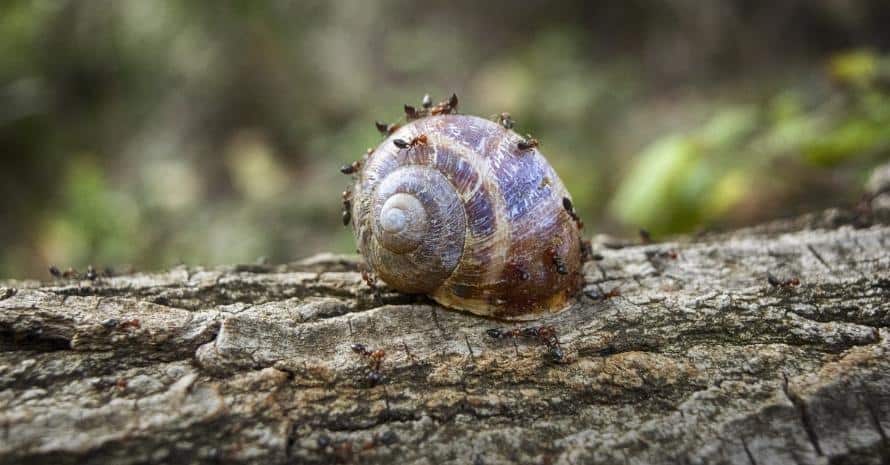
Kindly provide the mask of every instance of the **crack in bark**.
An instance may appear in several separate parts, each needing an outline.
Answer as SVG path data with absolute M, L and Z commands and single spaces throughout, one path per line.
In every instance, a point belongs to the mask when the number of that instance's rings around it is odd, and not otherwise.
M 31 351 L 42 353 L 64 351 L 71 350 L 71 340 L 60 336 L 45 336 L 39 328 L 23 331 L 14 331 L 9 328 L 0 327 L 0 352 Z
M 817 455 L 824 456 L 824 454 L 818 440 L 808 408 L 805 400 L 795 393 L 791 391 L 787 375 L 783 373 L 783 380 L 782 389 L 786 396 L 796 409 L 800 418 L 804 430 L 809 441 L 813 447 Z
M 860 399 L 860 401 L 865 407 L 869 415 L 869 418 L 873 426 L 878 433 L 881 441 L 880 447 L 883 464 L 890 464 L 890 441 L 886 432 L 881 424 L 881 420 L 876 408 L 870 401 Z
M 275 289 L 262 283 L 239 281 L 220 282 L 208 287 L 199 288 L 186 285 L 169 285 L 150 288 L 116 287 L 107 287 L 97 283 L 86 286 L 82 285 L 46 288 L 47 291 L 65 298 L 72 297 L 124 297 L 132 299 L 143 299 L 149 302 L 170 307 L 194 311 L 227 305 L 240 304 L 260 305 L 292 299 L 306 299 L 316 297 L 329 297 L 342 298 L 354 304 L 355 311 L 359 312 L 387 305 L 393 305 L 417 303 L 422 297 L 389 292 L 381 292 L 368 299 L 364 290 L 355 291 L 324 285 L 304 285 Z
M 750 465 L 758 465 L 755 459 L 748 446 L 747 441 L 744 437 L 741 437 L 742 446 Z

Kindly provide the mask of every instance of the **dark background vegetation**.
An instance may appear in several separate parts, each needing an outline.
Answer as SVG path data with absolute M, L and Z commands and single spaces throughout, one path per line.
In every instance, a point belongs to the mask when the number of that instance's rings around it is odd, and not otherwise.
M 4 0 L 0 14 L 0 276 L 44 277 L 51 262 L 61 267 L 128 263 L 139 269 L 186 263 L 252 262 L 261 256 L 284 262 L 323 250 L 353 251 L 352 234 L 340 224 L 340 193 L 348 182 L 336 169 L 380 142 L 373 120 L 396 121 L 403 103 L 417 102 L 426 91 L 438 99 L 457 92 L 463 112 L 486 116 L 507 110 L 517 119 L 519 132 L 534 134 L 572 192 L 589 232 L 630 233 L 643 226 L 658 235 L 741 225 L 816 208 L 856 203 L 868 169 L 890 155 L 890 1 L 874 0 L 695 1 L 691 0 L 573 1 L 296 1 Z

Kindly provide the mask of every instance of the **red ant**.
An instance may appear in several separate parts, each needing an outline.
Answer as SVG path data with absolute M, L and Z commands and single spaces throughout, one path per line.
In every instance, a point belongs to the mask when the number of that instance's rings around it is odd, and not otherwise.
M 393 142 L 399 149 L 413 148 L 419 146 L 426 146 L 428 143 L 428 137 L 424 134 L 415 137 L 409 141 L 406 141 L 402 139 L 394 139 Z
M 778 278 L 769 271 L 767 274 L 767 279 L 770 285 L 774 287 L 779 287 L 786 288 L 795 287 L 800 285 L 800 281 L 797 277 L 793 277 L 783 280 Z
M 524 151 L 538 147 L 541 143 L 536 139 L 527 134 L 527 138 L 517 143 L 517 147 L 520 151 Z
M 585 295 L 593 300 L 599 301 L 600 300 L 607 300 L 613 298 L 618 297 L 622 295 L 619 287 L 613 287 L 610 291 L 603 293 L 601 290 L 593 289 L 585 291 Z
M 557 363 L 563 362 L 565 355 L 561 347 L 555 327 L 551 325 L 545 325 L 543 326 L 535 326 L 522 328 L 508 329 L 493 328 L 486 331 L 489 336 L 496 339 L 517 338 L 521 337 L 534 338 L 547 347 L 550 354 Z
M 455 113 L 458 105 L 458 98 L 455 93 L 447 100 L 443 101 L 432 107 L 429 111 L 429 115 L 450 114 Z
M 381 349 L 373 350 L 369 350 L 365 345 L 357 343 L 351 346 L 351 350 L 355 353 L 367 358 L 369 370 L 367 377 L 372 386 L 380 383 L 383 379 L 380 369 L 383 361 L 385 358 L 385 351 Z

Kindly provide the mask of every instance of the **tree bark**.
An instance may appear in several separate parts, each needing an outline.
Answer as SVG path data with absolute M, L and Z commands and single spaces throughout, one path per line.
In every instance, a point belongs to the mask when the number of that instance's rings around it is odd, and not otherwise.
M 571 309 L 530 325 L 552 325 L 558 333 L 561 360 L 552 341 L 531 336 L 492 338 L 486 330 L 521 327 L 441 308 L 424 298 L 371 289 L 363 282 L 354 257 L 326 255 L 283 266 L 180 267 L 161 273 L 139 273 L 85 280 L 0 282 L 0 463 L 252 463 L 455 463 L 636 464 L 663 463 L 800 464 L 890 463 L 890 182 L 878 175 L 871 195 L 856 212 L 835 210 L 743 230 L 650 244 L 617 244 L 607 238 L 594 241 L 598 260 L 585 264 L 586 292 Z M 353 343 L 386 353 L 380 365 L 352 349 Z

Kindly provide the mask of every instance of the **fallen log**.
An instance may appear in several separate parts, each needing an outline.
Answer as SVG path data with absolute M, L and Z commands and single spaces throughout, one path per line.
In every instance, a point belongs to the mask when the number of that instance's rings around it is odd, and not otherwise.
M 648 244 L 623 244 L 605 237 L 595 240 L 596 260 L 585 264 L 585 292 L 571 309 L 532 324 L 553 327 L 559 348 L 519 326 L 446 310 L 426 299 L 365 286 L 354 257 L 325 254 L 293 264 L 174 268 L 168 271 L 79 280 L 0 281 L 0 464 L 72 463 L 115 464 L 160 463 L 462 463 L 630 464 L 707 463 L 749 464 L 889 463 L 890 451 L 890 176 L 885 169 L 870 186 L 873 193 L 857 211 L 833 210 L 737 231 Z

